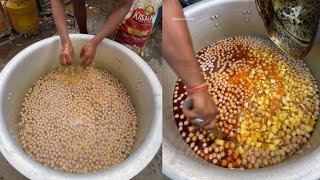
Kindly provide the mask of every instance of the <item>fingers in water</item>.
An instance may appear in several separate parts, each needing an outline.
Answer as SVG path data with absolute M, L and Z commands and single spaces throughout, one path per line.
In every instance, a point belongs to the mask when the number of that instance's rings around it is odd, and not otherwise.
M 209 123 L 203 127 L 206 131 L 207 130 L 214 129 L 216 126 L 216 118 L 215 118 L 211 120 L 209 120 Z
M 85 55 L 83 55 L 81 61 L 81 66 L 84 67 L 85 67 L 86 63 L 88 59 L 89 58 Z
M 204 121 L 203 121 L 199 123 L 194 120 L 196 119 L 188 119 L 188 121 L 189 121 L 193 124 L 199 127 L 203 127 L 202 128 L 206 126 L 209 122 L 209 121 L 202 118 Z
M 85 64 L 84 68 L 85 68 L 89 67 L 93 60 L 93 58 L 88 58 L 88 59 Z
M 85 51 L 82 47 L 80 54 L 80 58 L 82 58 L 84 54 Z
M 183 109 L 183 112 L 185 116 L 191 119 L 199 118 L 199 113 L 194 110 Z
M 66 59 L 62 54 L 59 58 L 59 61 L 61 65 L 66 65 L 67 63 L 66 64 Z
M 66 59 L 66 64 L 68 65 L 72 65 L 72 58 L 68 56 Z

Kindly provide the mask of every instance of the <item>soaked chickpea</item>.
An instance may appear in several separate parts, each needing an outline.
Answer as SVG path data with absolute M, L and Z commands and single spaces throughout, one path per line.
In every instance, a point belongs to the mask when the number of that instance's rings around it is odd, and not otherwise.
M 137 117 L 131 100 L 125 88 L 114 76 L 103 70 L 91 67 L 84 70 L 80 67 L 64 67 L 53 71 L 38 80 L 28 92 L 23 103 L 21 114 L 21 120 L 19 124 L 20 130 L 20 138 L 24 151 L 35 160 L 53 169 L 73 173 L 81 173 L 94 172 L 111 167 L 121 162 L 129 156 L 133 146 L 137 128 Z
M 182 124 L 180 133 L 200 132 L 195 134 L 194 142 L 184 137 L 188 144 L 193 143 L 198 146 L 197 152 L 208 154 L 200 157 L 219 166 L 230 168 L 261 168 L 279 163 L 298 151 L 301 146 L 308 142 L 319 114 L 319 90 L 314 78 L 304 62 L 288 56 L 275 47 L 271 41 L 256 37 L 240 36 L 218 41 L 207 46 L 197 53 L 198 62 L 202 70 L 202 74 L 209 87 L 209 92 L 219 111 L 216 126 L 226 136 L 222 139 L 215 134 L 214 130 L 210 130 L 205 133 L 197 127 L 187 128 L 193 124 Z M 178 96 L 185 93 L 185 87 L 179 78 L 176 85 L 173 100 L 173 107 L 180 107 L 187 96 Z M 179 117 L 183 114 L 181 108 L 174 108 L 174 117 Z M 175 118 L 178 127 L 183 122 L 188 121 L 185 116 L 183 119 Z M 212 151 L 208 151 L 208 147 L 212 147 Z

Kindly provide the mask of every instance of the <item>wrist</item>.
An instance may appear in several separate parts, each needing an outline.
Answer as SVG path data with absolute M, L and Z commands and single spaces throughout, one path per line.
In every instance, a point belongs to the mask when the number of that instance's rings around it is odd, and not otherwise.
M 71 40 L 69 39 L 65 39 L 67 40 L 61 40 L 61 46 L 65 47 L 72 46 Z
M 202 90 L 204 91 L 200 91 L 188 93 L 187 97 L 193 99 L 200 99 L 198 98 L 202 99 L 207 97 L 210 96 L 209 91 L 207 90 Z
M 206 83 L 202 83 L 202 84 L 191 88 L 187 88 L 186 91 L 186 92 L 190 94 L 193 93 L 204 92 L 208 91 L 208 85 Z
M 191 84 L 190 81 L 187 85 L 187 83 L 185 83 L 186 87 L 186 89 L 191 89 L 205 84 L 205 82 L 204 81 L 200 81 L 194 82 L 193 80 Z
M 103 39 L 103 38 L 100 37 L 96 35 L 93 39 L 91 39 L 92 44 L 96 46 L 96 47 L 100 44 Z

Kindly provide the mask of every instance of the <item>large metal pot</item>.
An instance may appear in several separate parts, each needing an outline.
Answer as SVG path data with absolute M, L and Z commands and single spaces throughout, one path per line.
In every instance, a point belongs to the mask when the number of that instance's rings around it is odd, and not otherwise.
M 172 109 L 172 99 L 175 82 L 177 77 L 168 65 L 164 64 L 163 71 L 164 107 L 164 119 L 163 123 L 164 127 L 163 136 L 163 170 L 166 175 L 173 179 L 320 179 L 320 123 L 317 123 L 315 129 L 309 142 L 302 148 L 305 152 L 296 154 L 278 165 L 259 169 L 249 170 L 233 170 L 213 165 L 202 159 L 192 151 L 184 141 L 178 131 L 174 119 Z M 195 53 L 212 42 L 232 36 L 243 35 L 254 35 L 267 37 L 263 23 L 259 15 L 254 0 L 205 0 L 185 8 L 184 12 L 188 21 L 188 26 L 190 30 Z M 318 36 L 315 46 L 306 58 L 306 62 L 320 85 L 320 46 L 319 42 L 320 38 Z
M 53 170 L 33 160 L 22 150 L 18 135 L 19 112 L 25 95 L 27 91 L 39 78 L 58 66 L 58 54 L 60 41 L 58 36 L 46 39 L 30 46 L 15 56 L 2 71 L 0 75 L 0 149 L 3 155 L 11 165 L 28 178 L 45 180 L 54 179 L 81 179 L 85 180 L 90 179 L 130 179 L 143 169 L 152 159 L 158 150 L 162 140 L 162 88 L 157 78 L 149 66 L 137 55 L 127 48 L 113 41 L 105 39 L 98 47 L 95 59 L 95 66 L 107 70 L 116 77 L 123 83 L 131 97 L 137 113 L 138 119 L 138 130 L 132 154 L 128 158 L 118 165 L 106 170 L 95 173 L 81 174 L 72 174 Z M 77 34 L 75 35 L 70 35 L 75 49 L 75 55 L 79 54 L 82 46 L 94 36 Z M 80 61 L 77 57 L 75 61 Z

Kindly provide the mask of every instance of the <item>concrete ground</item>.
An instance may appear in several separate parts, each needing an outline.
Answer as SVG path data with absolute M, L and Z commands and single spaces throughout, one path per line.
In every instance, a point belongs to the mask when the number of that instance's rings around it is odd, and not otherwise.
M 53 36 L 57 33 L 52 19 L 50 15 L 40 17 L 40 28 L 39 33 L 26 36 L 21 36 L 14 40 L 4 45 L 0 46 L 0 72 L 9 60 L 22 50 L 28 46 L 36 42 L 45 38 Z M 161 82 L 161 51 L 161 28 L 159 27 L 151 36 L 145 48 L 145 57 L 143 58 L 150 66 L 156 74 L 160 81 Z M 87 7 L 88 21 L 87 19 L 88 29 L 90 34 L 95 34 L 100 28 L 103 23 L 104 23 L 108 8 L 106 4 L 103 3 L 107 1 L 93 0 L 87 0 Z M 153 180 L 162 179 L 161 156 L 161 149 L 157 154 L 149 165 L 135 177 L 132 179 Z M 17 171 L 5 160 L 0 153 L 0 180 L 23 180 L 28 179 L 25 177 Z M 77 27 L 73 27 L 73 19 L 69 18 L 68 24 L 70 29 L 77 31 Z M 72 5 L 69 4 L 67 7 L 67 12 L 72 14 Z M 0 42 L 2 42 L 8 38 L 0 38 Z M 51 9 L 45 9 L 49 12 Z

